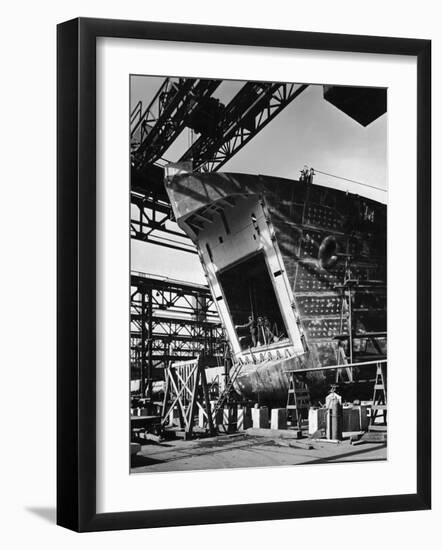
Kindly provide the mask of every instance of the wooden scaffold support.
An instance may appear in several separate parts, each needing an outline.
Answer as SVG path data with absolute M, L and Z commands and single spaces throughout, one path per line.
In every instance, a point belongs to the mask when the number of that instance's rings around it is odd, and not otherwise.
M 165 392 L 162 410 L 162 419 L 161 423 L 162 427 L 169 423 L 174 414 L 177 410 L 180 426 L 184 431 L 184 435 L 185 439 L 191 439 L 194 433 L 195 419 L 200 408 L 203 412 L 203 416 L 207 419 L 207 430 L 210 435 L 215 435 L 215 430 L 211 410 L 208 387 L 205 370 L 200 358 L 168 364 L 165 370 L 166 383 Z

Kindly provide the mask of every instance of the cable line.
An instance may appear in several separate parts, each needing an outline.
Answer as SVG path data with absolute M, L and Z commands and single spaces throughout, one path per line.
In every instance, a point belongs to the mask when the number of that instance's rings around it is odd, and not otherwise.
M 385 189 L 372 185 L 346 178 L 328 173 L 318 170 L 314 167 L 313 169 L 315 173 L 319 173 L 330 177 L 335 177 L 333 178 L 339 179 L 350 182 L 367 187 L 375 189 L 380 191 L 387 192 Z

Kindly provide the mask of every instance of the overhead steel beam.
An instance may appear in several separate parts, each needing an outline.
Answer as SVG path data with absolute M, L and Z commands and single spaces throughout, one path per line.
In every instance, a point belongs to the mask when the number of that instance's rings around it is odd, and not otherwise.
M 166 151 L 182 131 L 201 98 L 210 97 L 222 81 L 218 80 L 175 78 L 166 78 L 147 108 L 143 111 L 141 103 L 137 104 L 131 115 L 132 166 L 131 179 L 131 213 L 130 234 L 132 238 L 176 250 L 197 253 L 191 240 L 175 226 L 172 211 L 163 184 L 162 169 L 154 164 Z M 204 171 L 217 171 L 308 86 L 290 83 L 246 82 L 224 110 L 215 136 L 201 135 L 182 157 L 181 161 L 192 160 L 194 169 Z
M 210 97 L 222 81 L 210 79 L 172 78 L 166 78 L 158 91 L 146 109 L 143 112 L 138 104 L 134 109 L 131 116 L 131 143 L 134 165 L 138 170 L 142 170 L 144 166 L 159 160 L 185 127 L 187 119 L 202 97 Z
M 148 243 L 160 245 L 164 247 L 196 254 L 197 252 L 195 247 L 189 238 L 174 223 L 172 210 L 170 204 L 160 200 L 156 200 L 153 196 L 149 197 L 145 197 L 135 193 L 131 193 L 130 226 L 130 234 L 131 238 Z
M 192 161 L 195 170 L 206 171 L 217 171 L 286 107 L 292 101 L 309 86 L 289 83 L 247 82 L 227 106 L 216 137 L 202 135 L 181 157 L 180 162 Z

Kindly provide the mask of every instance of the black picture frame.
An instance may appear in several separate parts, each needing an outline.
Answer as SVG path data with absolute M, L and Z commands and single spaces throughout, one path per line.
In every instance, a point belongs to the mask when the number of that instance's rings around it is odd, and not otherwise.
M 430 237 L 431 209 L 431 40 L 334 34 L 148 22 L 79 18 L 58 25 L 57 93 L 57 161 L 58 197 L 57 286 L 57 364 L 57 524 L 78 532 L 280 519 L 429 509 L 431 505 L 431 400 L 430 371 L 431 297 L 430 293 L 431 243 Z M 109 513 L 96 513 L 96 267 L 96 53 L 97 37 L 110 37 L 317 50 L 414 56 L 417 60 L 417 343 L 417 493 L 368 497 L 268 503 Z

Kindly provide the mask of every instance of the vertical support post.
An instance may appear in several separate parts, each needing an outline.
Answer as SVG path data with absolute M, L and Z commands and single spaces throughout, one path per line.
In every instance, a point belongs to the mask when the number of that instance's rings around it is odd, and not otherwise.
M 224 342 L 223 347 L 223 352 L 224 372 L 224 378 L 225 384 L 226 386 L 228 382 L 230 369 L 231 365 L 230 356 L 228 352 L 228 346 L 227 342 Z
M 152 206 L 152 226 L 155 227 L 156 221 L 156 213 L 157 199 L 156 195 L 153 195 Z
M 164 419 L 167 411 L 167 407 L 169 402 L 170 396 L 170 382 L 169 367 L 164 368 L 165 384 L 165 389 L 163 402 L 161 414 L 162 419 Z
M 152 397 L 152 385 L 153 367 L 152 363 L 153 361 L 152 357 L 153 353 L 153 315 L 152 294 L 153 290 L 151 286 L 149 289 L 148 306 L 148 332 L 149 336 L 148 345 L 148 353 L 147 376 L 147 396 L 151 401 Z
M 353 364 L 353 327 L 352 322 L 353 324 L 352 315 L 352 291 L 351 287 L 348 291 L 348 310 L 349 314 L 348 314 L 349 336 L 349 349 L 350 363 Z
M 215 434 L 215 428 L 213 422 L 209 393 L 205 369 L 203 365 L 199 364 L 199 369 L 201 369 L 201 381 L 203 392 L 203 394 L 206 406 L 206 411 L 208 419 L 208 424 L 210 436 Z M 200 359 L 199 362 L 200 364 Z
M 145 297 L 145 288 L 146 287 L 142 286 L 138 289 L 141 294 L 141 357 L 140 372 L 141 380 L 140 387 L 141 393 L 144 398 L 145 395 L 145 382 L 146 374 L 145 370 L 146 356 L 146 321 L 145 314 L 146 310 Z

